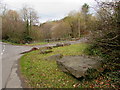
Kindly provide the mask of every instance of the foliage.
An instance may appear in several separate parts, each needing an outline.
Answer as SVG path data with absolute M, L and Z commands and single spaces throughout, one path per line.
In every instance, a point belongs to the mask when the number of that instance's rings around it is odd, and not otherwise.
M 116 13 L 118 14 L 120 13 L 116 10 L 117 9 L 115 8 L 120 6 L 119 4 L 120 2 L 118 1 L 119 2 L 110 3 L 106 3 L 102 4 L 102 6 L 100 7 L 104 8 L 104 9 L 106 12 L 107 17 L 104 17 L 105 22 L 106 20 L 107 25 L 102 26 L 101 30 L 100 31 L 102 32 L 99 32 L 97 37 L 95 38 L 94 47 L 95 45 L 97 49 L 98 47 L 98 51 L 99 49 L 103 55 L 104 54 L 109 57 L 106 57 L 108 58 L 104 57 L 109 61 L 112 62 L 113 64 L 113 62 L 117 63 L 119 62 L 119 58 L 120 52 L 119 53 L 120 41 L 120 31 L 119 33 L 120 28 L 119 24 L 120 24 L 118 20 L 119 20 L 117 16 L 116 18 Z M 110 13 L 109 8 L 113 8 L 111 9 L 114 10 L 114 13 Z M 106 24 L 102 21 L 103 17 L 102 17 L 99 21 L 101 23 L 103 23 Z M 118 9 L 120 9 L 119 7 Z
M 39 19 L 35 10 L 34 9 L 27 6 L 24 6 L 20 11 L 10 10 L 6 10 L 6 7 L 2 9 L 1 15 L 3 19 L 3 31 L 2 38 L 9 41 L 19 43 L 26 43 L 36 41 L 43 41 L 46 39 L 58 39 L 62 38 L 67 39 L 75 38 L 79 38 L 85 35 L 88 35 L 93 28 L 94 26 L 95 21 L 96 21 L 94 16 L 91 14 L 89 14 L 89 5 L 85 4 L 84 4 L 81 11 L 70 12 L 66 17 L 60 20 L 54 21 L 48 21 L 42 24 L 38 25 L 35 24 L 39 24 L 38 21 Z
M 24 56 L 21 57 L 20 62 L 20 68 L 22 76 L 24 77 L 26 82 L 24 83 L 27 83 L 28 87 L 37 88 L 118 88 L 119 80 L 118 75 L 119 77 L 119 74 L 114 72 L 113 71 L 114 75 L 109 75 L 113 73 L 107 72 L 106 74 L 105 71 L 102 73 L 97 72 L 95 69 L 89 69 L 88 72 L 89 74 L 84 78 L 77 79 L 72 76 L 67 74 L 68 73 L 64 73 L 58 69 L 56 62 L 56 61 L 53 60 L 49 61 L 44 60 L 44 58 L 46 58 L 52 55 L 59 53 L 63 54 L 64 56 L 69 55 L 76 55 L 87 54 L 84 51 L 85 49 L 89 47 L 89 45 L 82 43 L 84 44 L 77 44 L 63 47 L 53 48 L 52 51 L 54 52 L 47 54 L 39 54 L 40 51 L 34 51 L 24 55 Z
M 27 44 L 28 43 L 32 41 L 32 37 L 31 37 L 27 35 L 24 36 L 24 40 Z
M 85 78 L 87 80 L 92 80 L 97 78 L 100 74 L 100 72 L 95 69 L 90 68 L 87 70 L 87 74 Z
M 88 15 L 87 14 L 89 11 L 89 5 L 88 5 L 85 3 L 82 7 L 82 12 L 84 15 Z
M 9 41 L 13 43 L 24 43 L 29 42 L 33 40 L 31 36 L 31 30 L 33 26 L 33 25 L 37 23 L 37 19 L 38 19 L 37 15 L 34 9 L 30 8 L 23 8 L 23 13 L 22 11 L 19 15 L 19 12 L 14 10 L 6 10 L 6 7 L 5 7 L 0 14 L 0 15 L 2 18 L 2 39 Z M 22 17 L 23 16 L 25 17 Z
M 106 70 L 104 72 L 106 75 L 103 75 L 107 78 L 108 77 L 112 80 L 113 80 L 114 83 L 111 84 L 116 85 L 118 85 L 119 77 L 118 77 L 120 74 L 119 70 L 120 64 L 120 57 L 119 59 L 120 53 L 120 49 L 119 51 L 120 45 L 120 23 L 118 18 L 120 15 L 119 10 L 120 12 L 120 1 L 118 0 L 119 1 L 109 2 L 98 2 L 99 8 L 97 15 L 98 17 L 98 21 L 97 25 L 98 24 L 95 31 L 92 35 L 94 36 L 92 42 L 91 40 L 92 45 L 90 47 L 87 52 L 92 55 L 97 55 L 101 56 L 104 60 L 103 61 L 103 68 Z M 106 72 L 107 69 L 107 71 L 111 71 L 110 72 Z M 108 74 L 105 73 L 110 73 Z M 116 84 L 115 82 L 116 80 Z

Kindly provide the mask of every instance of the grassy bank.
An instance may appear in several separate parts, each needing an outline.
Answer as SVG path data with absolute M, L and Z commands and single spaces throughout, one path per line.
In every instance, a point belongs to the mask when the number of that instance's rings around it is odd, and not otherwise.
M 71 88 L 75 87 L 75 85 L 79 83 L 79 81 L 71 76 L 65 73 L 64 73 L 57 68 L 57 66 L 56 61 L 52 60 L 54 61 L 47 61 L 43 59 L 46 58 L 46 57 L 60 53 L 64 55 L 64 56 L 69 55 L 79 55 L 84 54 L 84 49 L 89 45 L 83 44 L 75 44 L 77 45 L 72 45 L 63 47 L 55 48 L 52 49 L 53 52 L 48 54 L 39 54 L 40 51 L 38 50 L 39 51 L 34 51 L 24 55 L 20 60 L 20 69 L 23 76 L 24 77 L 25 77 L 27 85 L 30 87 L 45 88 Z M 79 87 L 81 87 L 80 85 Z
M 115 88 L 118 86 L 114 85 L 114 79 L 115 81 L 114 77 L 107 76 L 112 73 L 110 72 L 104 73 L 106 72 L 101 73 L 98 77 L 91 80 L 87 80 L 86 78 L 79 79 L 79 80 L 68 74 L 63 72 L 60 70 L 58 68 L 55 60 L 46 60 L 44 59 L 52 55 L 58 54 L 62 54 L 63 56 L 72 55 L 76 55 L 87 54 L 88 52 L 83 51 L 90 46 L 89 45 L 84 43 L 81 44 L 77 44 L 63 47 L 53 48 L 52 51 L 54 52 L 47 54 L 39 54 L 40 50 L 31 52 L 26 54 L 21 57 L 20 62 L 20 69 L 22 76 L 23 77 L 25 78 L 25 82 L 27 85 L 27 87 L 40 88 Z M 118 81 L 118 78 L 117 80 Z

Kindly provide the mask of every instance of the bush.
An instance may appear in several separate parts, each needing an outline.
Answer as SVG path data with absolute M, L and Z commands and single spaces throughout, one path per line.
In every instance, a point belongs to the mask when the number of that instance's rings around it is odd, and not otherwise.
M 28 35 L 25 35 L 24 39 L 25 43 L 30 43 L 32 41 L 32 37 Z
M 97 28 L 96 28 L 97 30 L 93 33 L 95 37 L 94 38 L 92 41 L 92 45 L 85 51 L 90 55 L 98 55 L 102 57 L 103 59 L 103 68 L 105 69 L 104 72 L 106 75 L 105 77 L 109 79 L 110 81 L 111 79 L 111 83 L 114 84 L 118 85 L 119 82 L 118 82 L 120 79 L 119 80 L 120 72 L 119 70 L 120 66 L 120 22 L 118 18 L 119 14 L 120 15 L 119 11 L 120 11 L 120 1 L 112 2 L 103 3 L 99 6 L 103 8 L 104 8 L 102 13 L 100 13 L 101 19 L 99 20 L 99 24 Z M 115 13 L 111 13 L 108 8 L 111 8 L 114 12 Z M 100 30 L 99 27 L 99 26 L 101 26 Z M 96 34 L 94 33 L 99 32 Z M 117 8 L 118 6 L 119 8 Z

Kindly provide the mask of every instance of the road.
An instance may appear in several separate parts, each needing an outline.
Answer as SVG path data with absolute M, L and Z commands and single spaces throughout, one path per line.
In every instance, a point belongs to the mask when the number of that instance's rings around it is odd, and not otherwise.
M 0 82 L 1 80 L 0 85 L 2 85 L 2 88 L 22 88 L 21 80 L 20 79 L 17 73 L 18 65 L 18 59 L 23 55 L 19 53 L 26 51 L 27 51 L 34 47 L 41 48 L 39 47 L 53 46 L 57 44 L 48 44 L 44 45 L 32 46 L 20 46 L 12 45 L 0 42 L 0 47 L 1 45 L 0 51 L 1 49 L 0 54 L 2 56 L 0 64 L 2 63 L 2 65 L 0 65 L 2 69 L 0 69 L 1 70 L 0 75 L 0 77 L 2 77 L 0 80 Z
M 2 79 L 0 79 L 0 85 L 2 85 L 2 88 L 22 88 L 22 84 L 17 72 L 18 68 L 17 69 L 18 65 L 18 59 L 23 55 L 19 53 L 21 53 L 25 51 L 27 51 L 34 47 L 40 48 L 43 47 L 51 46 L 55 46 L 57 44 L 48 44 L 44 45 L 30 46 L 20 46 L 12 45 L 0 42 L 0 47 L 1 45 L 0 51 L 1 49 L 0 53 L 2 57 L 0 60 L 1 60 L 0 63 L 1 64 L 2 62 L 2 65 L 0 65 L 2 69 L 0 69 L 0 77 L 2 77 Z M 74 43 L 79 43 L 85 41 L 84 39 L 80 39 L 82 40 L 74 41 L 70 41 L 67 43 L 76 44 Z
M 17 63 L 18 59 L 22 56 L 20 53 L 26 50 L 28 50 L 32 47 L 20 46 L 16 46 L 8 44 L 3 43 L 0 43 L 1 44 L 2 44 L 2 53 L 1 51 L 2 59 L 2 87 L 5 88 L 21 88 L 21 83 L 19 78 L 17 74 Z

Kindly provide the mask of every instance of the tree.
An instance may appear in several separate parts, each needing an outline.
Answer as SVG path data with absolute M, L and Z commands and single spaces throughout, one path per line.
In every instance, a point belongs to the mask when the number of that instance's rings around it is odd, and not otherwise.
M 82 7 L 82 13 L 86 16 L 88 14 L 89 10 L 89 5 L 85 3 Z
M 101 55 L 99 56 L 102 56 L 105 60 L 104 62 L 106 66 L 105 68 L 112 70 L 115 69 L 117 71 L 119 66 L 120 60 L 119 62 L 120 58 L 119 60 L 120 52 L 119 50 L 120 46 L 120 21 L 119 17 L 120 13 L 120 0 L 116 1 L 114 0 L 114 2 L 100 2 L 98 3 L 99 7 L 99 9 L 97 13 L 98 21 L 98 26 L 93 34 L 94 35 L 93 44 L 94 44 L 92 48 L 99 50 L 102 53 L 96 53 Z
M 68 38 L 69 37 L 68 33 L 69 35 L 68 31 L 69 33 L 70 28 L 69 24 L 65 22 L 62 20 L 58 21 L 53 25 L 53 27 L 51 29 L 52 33 L 50 34 L 52 34 L 52 38 L 59 38 L 57 39 L 64 38 Z
M 81 11 L 83 16 L 85 28 L 85 31 L 87 29 L 87 25 L 86 25 L 88 21 L 89 16 L 88 11 L 89 13 L 89 5 L 85 3 L 82 7 L 82 11 Z
M 25 34 L 25 41 L 28 42 L 32 40 L 32 37 L 30 37 L 30 33 L 32 29 L 32 25 L 35 25 L 38 21 L 38 17 L 36 12 L 33 8 L 29 8 L 25 6 L 26 7 L 23 7 L 22 11 L 21 9 L 22 15 L 22 19 L 25 24 L 26 29 Z
M 77 12 L 72 12 L 74 11 L 70 12 L 68 16 L 63 19 L 64 22 L 68 23 L 70 27 L 70 31 L 67 33 L 69 33 L 69 37 L 72 38 L 74 38 L 78 36 L 78 30 L 77 26 L 78 28 L 77 24 L 78 26 L 78 21 Z
M 54 22 L 47 21 L 47 22 L 41 25 L 40 28 L 42 30 L 43 38 L 46 39 L 51 39 L 51 32 L 52 34 L 51 28 L 53 27 L 54 23 Z
M 22 37 L 24 30 L 23 24 L 20 19 L 19 14 L 18 15 L 17 11 L 13 10 L 8 10 L 4 16 L 3 19 L 3 23 L 2 21 L 3 25 L 2 38 L 9 41 L 17 43 L 20 43 L 22 39 Z
M 7 5 L 1 2 L 0 3 L 0 16 L 4 16 L 7 10 Z

